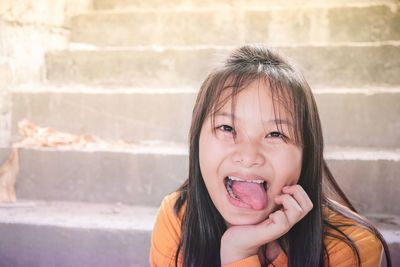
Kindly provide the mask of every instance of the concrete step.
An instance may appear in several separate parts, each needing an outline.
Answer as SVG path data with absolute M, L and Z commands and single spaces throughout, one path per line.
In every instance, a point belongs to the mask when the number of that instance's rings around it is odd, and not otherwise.
M 121 139 L 130 142 L 152 140 L 159 140 L 173 142 L 187 142 L 192 110 L 196 96 L 195 90 L 161 90 L 119 89 L 107 90 L 99 88 L 72 86 L 58 87 L 52 86 L 33 85 L 13 90 L 12 99 L 13 103 L 12 118 L 13 140 L 19 139 L 18 122 L 23 119 L 27 119 L 39 126 L 55 128 L 60 131 L 76 134 L 94 134 L 104 139 L 113 140 Z M 359 89 L 355 88 L 349 88 L 344 90 L 338 89 L 315 90 L 315 95 L 323 127 L 326 145 L 344 146 L 393 147 L 400 148 L 400 126 L 398 116 L 400 112 L 400 89 L 392 88 Z
M 139 9 L 204 9 L 227 8 L 263 8 L 267 7 L 272 8 L 307 8 L 312 7 L 357 6 L 361 7 L 365 6 L 384 5 L 391 6 L 394 10 L 398 5 L 397 0 L 326 0 L 322 1 L 310 0 L 288 0 L 284 1 L 276 0 L 245 0 L 247 1 L 240 0 L 236 1 L 226 0 L 205 0 L 201 1 L 191 0 L 175 0 L 171 1 L 153 0 L 142 1 L 140 0 L 93 0 L 93 6 L 94 10 L 114 9 L 116 10 Z
M 47 267 L 54 266 L 65 267 L 76 266 L 123 267 L 148 266 L 151 232 L 158 208 L 118 205 L 78 203 L 30 201 L 25 200 L 12 204 L 1 204 L 0 209 L 0 233 L 3 241 L 0 247 L 0 265 L 18 267 Z M 400 266 L 400 221 L 399 216 L 375 214 L 370 219 L 380 229 L 391 250 L 393 266 Z
M 400 182 L 398 178 L 400 171 L 400 149 L 389 150 L 354 147 L 327 147 L 325 153 L 325 158 L 330 169 L 337 182 L 359 212 L 364 213 L 383 213 L 400 215 L 400 208 L 395 207 L 400 193 Z
M 398 26 L 400 22 L 400 8 L 395 9 L 385 4 L 360 6 L 356 5 L 306 7 L 268 6 L 228 8 L 198 9 L 139 9 L 128 11 L 97 11 L 79 15 L 71 18 L 71 41 L 76 42 L 93 44 L 99 46 L 126 46 L 159 45 L 236 45 L 249 42 L 275 44 L 280 43 L 321 43 L 344 42 L 368 42 L 394 40 L 400 40 L 400 31 Z
M 47 202 L 23 200 L 13 204 L 0 204 L 0 233 L 2 240 L 0 247 L 0 265 L 18 267 L 44 267 L 57 266 L 61 267 L 80 266 L 118 267 L 129 266 L 149 266 L 150 237 L 158 208 L 151 207 L 104 204 L 96 204 L 64 202 Z
M 187 140 L 188 133 L 195 96 L 194 91 L 173 91 L 169 93 L 164 90 L 158 93 L 151 90 L 139 92 L 131 91 L 107 91 L 99 90 L 92 92 L 73 91 L 73 87 L 67 87 L 65 92 L 56 92 L 57 88 L 49 87 L 51 91 L 43 92 L 22 91 L 13 93 L 13 121 L 14 139 L 17 135 L 18 121 L 25 118 L 41 126 L 49 126 L 61 131 L 77 134 L 82 133 L 94 134 L 102 138 L 112 140 L 122 139 L 129 142 L 148 140 L 180 141 Z
M 178 145 L 159 145 L 155 146 L 135 146 L 124 149 L 101 149 L 90 147 L 84 150 L 64 150 L 44 148 L 20 149 L 20 172 L 17 179 L 17 198 L 49 200 L 78 201 L 83 201 L 95 203 L 123 203 L 135 205 L 146 205 L 159 206 L 163 197 L 177 189 L 187 176 L 187 154 L 185 149 Z
M 17 198 L 27 199 L 77 201 L 104 203 L 122 203 L 134 205 L 143 205 L 158 206 L 165 195 L 176 190 L 179 185 L 186 179 L 188 168 L 188 156 L 182 146 L 166 149 L 160 146 L 137 147 L 120 150 L 101 150 L 94 147 L 81 150 L 69 150 L 27 147 L 20 149 L 20 172 L 17 179 Z M 400 180 L 396 178 L 400 172 L 400 151 L 362 148 L 328 148 L 325 154 L 332 171 L 339 183 L 361 213 L 377 213 L 400 214 L 400 208 L 397 204 L 397 197 L 400 193 Z
M 107 48 L 92 47 L 85 50 L 71 50 L 51 52 L 46 55 L 47 73 L 47 78 L 52 82 L 59 84 L 81 83 L 94 85 L 127 86 L 138 88 L 199 88 L 201 83 L 217 61 L 234 47 L 222 46 L 174 47 L 151 47 Z M 305 76 L 313 87 L 367 87 L 396 86 L 400 84 L 400 42 L 391 42 L 387 43 L 355 43 L 343 45 L 305 46 L 298 45 L 275 48 L 293 59 L 304 71 Z

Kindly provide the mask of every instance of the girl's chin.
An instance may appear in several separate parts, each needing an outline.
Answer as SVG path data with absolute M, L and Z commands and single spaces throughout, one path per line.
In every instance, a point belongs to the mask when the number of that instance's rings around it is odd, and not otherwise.
M 225 218 L 225 223 L 228 228 L 232 226 L 239 226 L 252 225 L 256 225 L 266 220 L 268 216 L 266 215 L 265 215 L 257 217 L 253 216 L 239 216 L 241 217 L 236 216 L 230 220 L 226 220 Z

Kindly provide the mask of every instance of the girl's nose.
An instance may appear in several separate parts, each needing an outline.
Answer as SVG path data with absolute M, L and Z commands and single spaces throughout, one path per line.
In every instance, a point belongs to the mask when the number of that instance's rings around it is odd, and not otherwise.
M 236 144 L 237 148 L 233 154 L 232 157 L 233 162 L 242 166 L 247 168 L 259 166 L 263 165 L 265 161 L 265 158 L 261 150 L 261 146 L 255 143 L 247 142 L 246 143 L 240 144 Z

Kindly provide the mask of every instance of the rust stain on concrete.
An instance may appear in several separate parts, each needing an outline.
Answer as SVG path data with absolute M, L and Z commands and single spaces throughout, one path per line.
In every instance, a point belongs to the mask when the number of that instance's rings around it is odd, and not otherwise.
M 22 120 L 18 122 L 19 133 L 25 138 L 22 140 L 15 144 L 21 147 L 46 147 L 80 149 L 86 148 L 89 144 L 95 144 L 100 146 L 115 147 L 121 148 L 122 147 L 127 147 L 131 144 L 121 140 L 117 141 L 107 141 L 100 138 L 94 135 L 88 134 L 83 134 L 77 135 L 69 133 L 59 131 L 53 128 L 47 127 L 42 127 L 38 126 L 27 120 Z
M 18 148 L 15 147 L 7 161 L 0 167 L 0 203 L 8 203 L 17 201 L 15 187 L 17 175 L 19 171 L 19 165 Z

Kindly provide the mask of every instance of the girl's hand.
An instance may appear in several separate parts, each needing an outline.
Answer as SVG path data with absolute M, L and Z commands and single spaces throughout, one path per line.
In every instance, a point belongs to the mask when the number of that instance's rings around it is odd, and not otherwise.
M 225 265 L 248 257 L 256 254 L 261 246 L 277 239 L 286 233 L 312 209 L 313 205 L 307 194 L 300 185 L 295 185 L 291 186 L 285 186 L 282 190 L 283 194 L 274 198 L 275 203 L 282 206 L 282 208 L 270 214 L 268 218 L 256 225 L 233 226 L 226 230 L 222 237 L 221 242 L 220 257 L 221 255 L 221 265 Z

